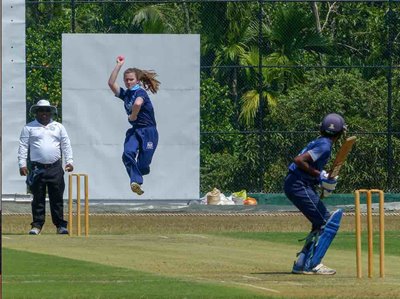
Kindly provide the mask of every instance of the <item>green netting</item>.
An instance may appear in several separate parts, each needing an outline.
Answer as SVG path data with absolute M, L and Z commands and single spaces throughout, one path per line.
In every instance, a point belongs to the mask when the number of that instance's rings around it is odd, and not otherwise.
M 97 200 L 90 200 L 89 211 L 90 215 L 101 214 L 111 214 L 115 215 L 156 213 L 171 214 L 201 214 L 205 215 L 214 214 L 247 214 L 252 215 L 286 213 L 298 213 L 297 208 L 286 198 L 284 194 L 262 194 L 247 194 L 257 199 L 258 205 L 253 206 L 239 205 L 210 205 L 202 204 L 200 199 L 186 200 L 137 200 L 127 201 L 109 200 L 105 201 Z M 333 210 L 337 208 L 342 208 L 347 212 L 354 212 L 354 194 L 335 194 L 324 200 L 328 209 Z M 29 199 L 21 201 L 6 201 L 2 203 L 2 212 L 4 215 L 13 214 L 27 215 L 31 213 L 31 207 Z M 385 194 L 385 211 L 397 212 L 400 211 L 400 194 Z M 378 196 L 374 195 L 372 208 L 374 213 L 379 211 L 378 200 Z M 361 199 L 361 211 L 366 212 L 366 198 L 362 194 Z M 49 214 L 50 209 L 48 201 L 46 204 L 46 212 Z M 66 215 L 68 211 L 67 202 L 65 202 L 64 211 Z M 81 216 L 84 212 L 84 207 L 82 202 L 81 207 Z M 75 201 L 73 211 L 75 214 L 76 208 Z
M 250 196 L 256 198 L 259 204 L 274 205 L 290 205 L 291 203 L 284 194 L 280 193 L 276 193 L 272 194 L 250 194 Z M 330 206 L 353 205 L 354 203 L 354 194 L 350 193 L 351 194 L 333 194 L 329 197 L 324 200 L 325 204 Z M 396 193 L 385 193 L 384 198 L 386 203 L 400 202 L 400 194 Z M 365 194 L 360 196 L 360 202 L 364 204 L 366 203 L 366 198 Z M 377 203 L 379 199 L 377 194 L 373 194 L 372 201 L 375 203 Z

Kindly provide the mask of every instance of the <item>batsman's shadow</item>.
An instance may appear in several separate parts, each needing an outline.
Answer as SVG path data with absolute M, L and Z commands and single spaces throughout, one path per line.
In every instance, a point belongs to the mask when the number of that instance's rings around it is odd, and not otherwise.
M 276 271 L 269 271 L 271 272 L 265 271 L 267 272 L 255 272 L 250 274 L 255 275 L 290 275 L 293 273 L 289 271 L 284 271 L 280 272 Z

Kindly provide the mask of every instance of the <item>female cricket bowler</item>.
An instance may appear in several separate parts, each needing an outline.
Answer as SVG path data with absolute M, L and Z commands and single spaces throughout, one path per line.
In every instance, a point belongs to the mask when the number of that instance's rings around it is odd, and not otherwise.
M 157 76 L 156 72 L 143 70 L 135 68 L 129 68 L 124 71 L 124 81 L 126 89 L 124 89 L 117 84 L 116 80 L 120 70 L 125 61 L 124 56 L 118 56 L 116 60 L 116 65 L 109 78 L 108 85 L 115 95 L 123 101 L 125 110 L 128 116 L 128 120 L 132 127 L 127 130 L 124 145 L 124 151 L 122 157 L 123 162 L 130 178 L 130 186 L 132 191 L 141 196 L 144 192 L 141 186 L 143 183 L 143 175 L 150 174 L 150 165 L 158 143 L 158 134 L 153 106 L 151 101 L 146 91 L 149 90 L 154 94 L 158 91 L 160 83 L 155 77 Z
M 297 274 L 308 274 L 331 275 L 335 274 L 336 270 L 329 268 L 321 263 L 322 259 L 329 247 L 339 228 L 343 210 L 340 209 L 330 214 L 317 192 L 318 185 L 322 188 L 324 197 L 329 196 L 336 187 L 337 182 L 337 178 L 329 178 L 327 173 L 324 169 L 330 158 L 333 144 L 338 140 L 347 129 L 344 119 L 339 114 L 331 113 L 324 117 L 320 126 L 320 136 L 308 144 L 300 153 L 289 166 L 289 170 L 284 183 L 284 191 L 289 200 L 297 207 L 312 224 L 311 231 L 305 240 L 305 244 L 293 266 L 292 273 Z

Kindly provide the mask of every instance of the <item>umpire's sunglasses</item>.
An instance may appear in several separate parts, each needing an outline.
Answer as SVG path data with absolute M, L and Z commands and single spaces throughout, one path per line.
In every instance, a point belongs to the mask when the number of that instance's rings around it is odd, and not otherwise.
M 37 112 L 51 112 L 51 109 L 49 108 L 39 108 L 38 107 Z

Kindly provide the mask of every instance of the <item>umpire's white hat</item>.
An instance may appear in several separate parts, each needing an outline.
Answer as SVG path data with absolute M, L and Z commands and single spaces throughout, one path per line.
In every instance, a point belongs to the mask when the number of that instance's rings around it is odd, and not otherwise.
M 36 113 L 38 109 L 43 108 L 50 108 L 50 111 L 53 113 L 57 113 L 57 109 L 54 105 L 53 107 L 48 100 L 41 99 L 35 104 L 31 106 L 30 111 L 32 113 Z

